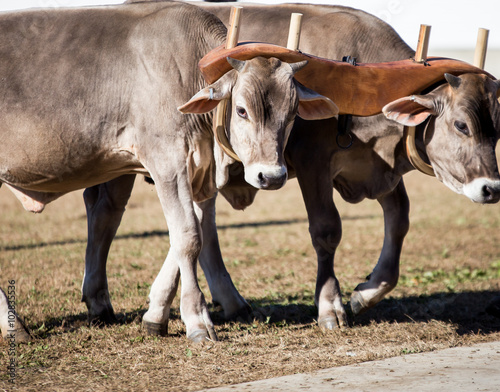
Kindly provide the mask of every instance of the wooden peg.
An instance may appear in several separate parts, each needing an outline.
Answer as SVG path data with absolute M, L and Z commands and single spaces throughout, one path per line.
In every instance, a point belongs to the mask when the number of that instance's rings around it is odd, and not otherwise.
M 239 34 L 239 26 L 242 8 L 244 7 L 238 6 L 231 7 L 231 11 L 229 23 L 229 29 L 226 42 L 226 49 L 233 48 L 237 46 Z
M 291 18 L 287 45 L 287 49 L 297 51 L 299 47 L 300 36 L 301 30 L 301 26 L 303 14 L 299 13 L 292 13 Z
M 432 166 L 426 163 L 420 156 L 416 147 L 415 137 L 416 127 L 407 127 L 406 145 L 407 155 L 409 160 L 414 167 L 421 172 L 430 176 L 435 176 Z M 424 63 L 427 57 L 428 48 L 431 26 L 427 25 L 420 25 L 419 39 L 415 56 L 415 62 Z
M 226 154 L 235 160 L 240 161 L 237 155 L 232 148 L 227 138 L 225 126 L 226 120 L 226 114 L 228 103 L 227 99 L 225 99 L 220 101 L 216 109 L 213 121 L 213 128 L 215 140 Z M 243 7 L 239 6 L 233 6 L 231 9 L 229 28 L 225 47 L 228 49 L 236 47 L 238 42 L 239 32 L 239 24 Z
M 427 56 L 431 26 L 427 25 L 421 25 L 420 28 L 419 37 L 416 51 L 415 56 L 415 61 L 420 63 L 426 60 Z
M 478 29 L 478 34 L 476 46 L 473 65 L 479 68 L 484 69 L 488 41 L 489 30 L 482 28 Z

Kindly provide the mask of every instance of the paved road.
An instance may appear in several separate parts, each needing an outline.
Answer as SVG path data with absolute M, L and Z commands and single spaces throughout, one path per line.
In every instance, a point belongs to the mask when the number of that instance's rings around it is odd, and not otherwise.
M 500 342 L 490 342 L 467 347 L 462 347 L 427 353 L 407 355 L 378 361 L 367 362 L 353 365 L 322 370 L 312 373 L 300 374 L 206 390 L 212 392 L 282 392 L 314 391 L 318 392 L 343 391 L 356 392 L 360 391 L 373 392 L 401 391 L 430 392 L 464 392 L 481 391 L 496 392 L 500 391 Z

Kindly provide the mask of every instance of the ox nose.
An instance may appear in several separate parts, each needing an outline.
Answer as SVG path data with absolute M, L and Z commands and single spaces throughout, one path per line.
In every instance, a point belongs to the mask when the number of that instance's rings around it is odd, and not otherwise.
M 277 175 L 267 175 L 262 172 L 261 171 L 258 175 L 258 179 L 259 183 L 261 189 L 272 190 L 276 190 L 282 187 L 285 183 L 287 179 L 287 174 L 285 171 L 283 174 Z
M 500 199 L 500 190 L 496 187 L 488 185 L 490 184 L 485 184 L 482 188 L 482 195 L 485 202 L 486 203 L 497 203 Z

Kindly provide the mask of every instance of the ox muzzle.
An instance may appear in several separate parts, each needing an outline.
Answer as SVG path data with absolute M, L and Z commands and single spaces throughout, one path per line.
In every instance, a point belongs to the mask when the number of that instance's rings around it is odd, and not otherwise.
M 286 183 L 288 175 L 286 166 L 282 165 L 271 165 L 253 164 L 245 167 L 245 181 L 256 188 L 266 190 L 276 190 L 282 187 Z
M 485 178 L 479 178 L 463 186 L 463 191 L 464 195 L 470 199 L 475 202 L 484 204 L 486 203 L 490 204 L 497 203 L 500 199 L 500 180 L 492 180 Z

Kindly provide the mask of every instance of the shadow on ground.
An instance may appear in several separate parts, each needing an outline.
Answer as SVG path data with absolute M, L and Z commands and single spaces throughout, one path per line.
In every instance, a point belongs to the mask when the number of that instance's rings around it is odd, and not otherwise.
M 53 246 L 60 246 L 87 243 L 86 239 L 81 238 L 79 239 L 70 239 L 58 241 L 40 242 L 34 243 L 7 245 L 0 246 L 0 251 L 16 251 L 30 249 L 41 248 Z M 217 227 L 218 231 L 232 229 L 240 229 L 252 227 L 281 226 L 299 223 L 307 223 L 308 219 L 301 219 L 275 220 L 270 220 L 254 222 L 236 223 L 224 225 L 218 225 Z M 158 237 L 165 237 L 169 236 L 169 232 L 166 230 L 154 230 L 138 233 L 132 233 L 117 235 L 114 240 L 135 239 Z M 368 215 L 364 216 L 356 216 L 344 217 L 343 220 L 354 220 L 371 219 L 375 217 L 375 215 Z
M 349 312 L 349 305 L 345 306 L 349 313 L 350 325 L 354 327 L 360 327 L 367 326 L 374 322 L 405 323 L 441 321 L 455 325 L 458 334 L 463 335 L 474 333 L 488 334 L 500 331 L 500 300 L 499 293 L 495 291 L 484 291 L 480 292 L 444 293 L 429 295 L 414 296 L 397 299 L 393 298 L 385 299 L 376 306 L 360 316 L 354 317 Z M 316 322 L 317 310 L 315 306 L 296 303 L 288 303 L 295 298 L 288 298 L 281 300 L 284 304 L 280 304 L 278 300 L 264 298 L 250 300 L 253 311 L 250 319 L 237 318 L 234 323 L 248 323 L 255 319 L 276 326 L 312 324 Z M 52 335 L 71 332 L 88 325 L 87 314 L 81 313 L 74 315 L 47 319 L 40 325 L 30 325 L 31 330 L 35 338 L 43 339 Z M 141 322 L 146 309 L 138 309 L 125 313 L 118 313 L 116 324 L 125 325 Z M 211 315 L 215 324 L 220 325 L 228 322 L 224 319 L 222 309 L 216 305 L 211 305 Z M 178 309 L 172 309 L 171 319 L 180 319 Z M 313 298 L 303 298 L 303 302 L 311 303 Z M 98 323 L 95 327 L 106 327 Z
M 431 295 L 412 296 L 399 299 L 391 298 L 384 300 L 376 306 L 354 319 L 354 326 L 360 326 L 367 325 L 373 321 L 380 322 L 384 321 L 401 323 L 408 322 L 426 322 L 434 320 L 449 322 L 457 326 L 457 333 L 461 335 L 472 333 L 491 333 L 500 331 L 499 292 L 495 291 L 480 291 L 478 292 L 444 293 L 438 293 Z
M 500 297 L 498 291 L 483 291 L 479 292 L 441 293 L 400 298 L 391 298 L 381 301 L 378 305 L 361 315 L 354 317 L 350 311 L 350 305 L 346 304 L 350 325 L 354 327 L 366 326 L 374 322 L 403 323 L 441 321 L 456 325 L 457 333 L 461 335 L 473 333 L 491 333 L 500 331 Z M 279 300 L 257 299 L 250 302 L 254 311 L 252 315 L 263 321 L 279 325 L 285 323 L 291 325 L 316 323 L 317 311 L 314 305 L 292 304 L 280 304 Z M 223 322 L 222 311 L 212 313 L 214 322 Z M 313 298 L 304 298 L 304 302 L 312 303 Z M 284 301 L 290 302 L 296 299 L 287 297 Z
M 53 246 L 60 246 L 86 243 L 87 239 L 72 239 L 57 241 L 43 242 L 23 244 L 0 246 L 0 251 L 16 251 L 30 249 L 41 248 Z M 252 227 L 279 226 L 307 222 L 307 219 L 292 219 L 290 220 L 277 220 L 243 223 L 237 223 L 225 225 L 221 225 L 217 227 L 218 230 L 237 229 Z M 138 233 L 132 233 L 117 235 L 114 240 L 135 239 L 158 237 L 165 237 L 169 236 L 169 232 L 166 230 L 154 230 Z

